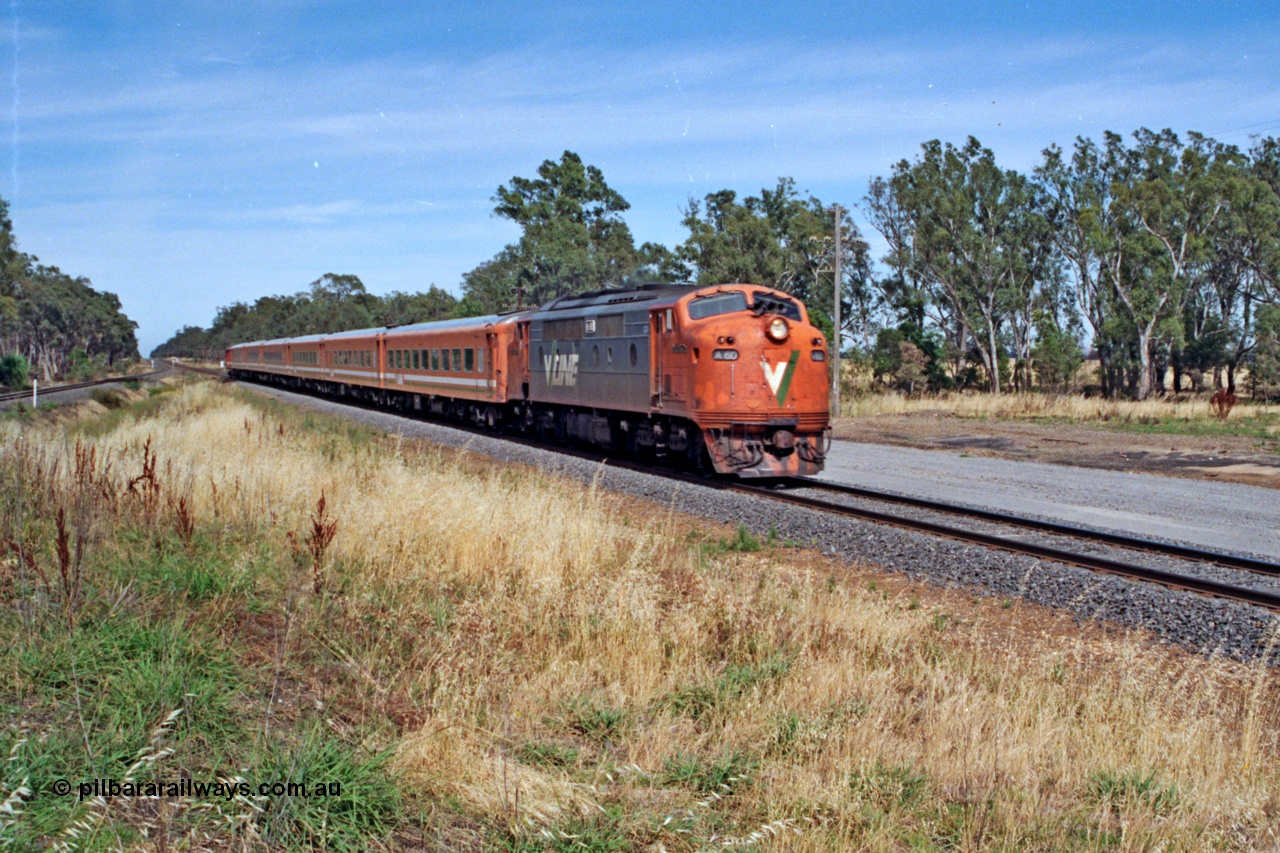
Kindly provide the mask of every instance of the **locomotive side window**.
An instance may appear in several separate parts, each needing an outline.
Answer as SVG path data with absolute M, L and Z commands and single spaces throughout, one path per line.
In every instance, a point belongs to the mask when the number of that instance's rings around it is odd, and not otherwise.
M 612 314 L 610 315 L 603 315 L 597 318 L 597 334 L 601 337 L 620 337 L 624 336 L 624 314 Z
M 638 353 L 636 345 L 634 343 L 630 345 L 629 356 L 630 364 L 633 368 L 637 365 L 638 357 Z
M 464 372 L 474 372 L 474 367 L 475 363 L 474 356 L 474 348 L 466 348 L 464 351 Z
M 592 349 L 592 362 L 593 366 L 599 366 L 599 357 L 600 353 L 599 346 L 595 345 Z
M 571 340 L 581 339 L 585 332 L 585 324 L 582 318 L 547 320 L 542 323 L 542 333 L 541 340 L 546 341 Z
M 738 291 L 717 294 L 710 296 L 696 298 L 689 303 L 688 308 L 690 319 L 699 320 L 718 315 L 740 311 L 745 311 L 748 307 L 745 293 Z

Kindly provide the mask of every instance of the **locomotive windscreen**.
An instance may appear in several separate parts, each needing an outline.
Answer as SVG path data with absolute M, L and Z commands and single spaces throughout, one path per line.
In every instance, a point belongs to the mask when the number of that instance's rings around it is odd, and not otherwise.
M 718 315 L 739 311 L 747 310 L 746 294 L 740 291 L 736 291 L 696 298 L 690 302 L 688 308 L 691 319 L 699 320 Z

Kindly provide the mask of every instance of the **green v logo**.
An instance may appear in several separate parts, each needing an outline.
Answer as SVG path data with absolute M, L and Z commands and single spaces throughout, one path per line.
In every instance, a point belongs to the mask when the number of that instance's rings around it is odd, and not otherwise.
M 762 358 L 761 362 L 765 378 L 779 405 L 783 405 L 793 378 L 800 352 L 793 350 L 788 361 L 780 362 L 775 366 L 771 366 Z

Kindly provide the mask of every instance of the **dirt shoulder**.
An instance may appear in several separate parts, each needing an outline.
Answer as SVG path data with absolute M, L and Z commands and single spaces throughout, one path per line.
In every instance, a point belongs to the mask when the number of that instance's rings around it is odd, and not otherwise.
M 1233 436 L 1205 436 L 1139 433 L 1082 424 L 1042 423 L 1030 421 L 963 418 L 943 410 L 838 419 L 833 431 L 837 439 L 929 449 L 961 451 L 972 455 L 1229 482 L 1280 488 L 1280 440 Z

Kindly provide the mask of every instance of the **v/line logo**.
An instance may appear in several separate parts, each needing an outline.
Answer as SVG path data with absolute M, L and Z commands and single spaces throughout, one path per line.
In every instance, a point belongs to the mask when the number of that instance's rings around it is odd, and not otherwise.
M 547 385 L 552 386 L 576 386 L 579 357 L 577 353 L 558 354 L 558 345 L 553 342 L 551 354 L 543 356 L 544 368 Z
M 773 393 L 779 405 L 783 405 L 793 378 L 799 355 L 799 351 L 793 350 L 788 360 L 772 366 L 762 357 L 761 362 L 766 382 Z

